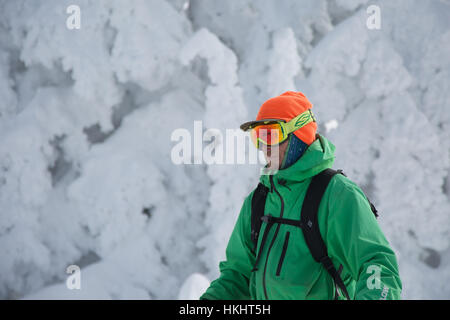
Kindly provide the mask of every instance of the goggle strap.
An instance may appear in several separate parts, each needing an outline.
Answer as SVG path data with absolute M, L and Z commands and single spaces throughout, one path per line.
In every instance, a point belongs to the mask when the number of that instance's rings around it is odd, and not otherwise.
M 316 122 L 316 120 L 310 108 L 308 110 L 304 112 L 297 116 L 287 123 L 285 125 L 287 129 L 287 134 L 289 134 L 297 130 L 310 123 L 311 122 Z

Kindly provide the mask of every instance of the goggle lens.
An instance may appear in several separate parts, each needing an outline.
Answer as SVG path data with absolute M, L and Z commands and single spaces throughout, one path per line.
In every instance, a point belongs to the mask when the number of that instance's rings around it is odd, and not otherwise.
M 264 144 L 272 146 L 278 144 L 283 141 L 285 137 L 284 138 L 283 130 L 280 124 L 276 123 L 275 124 L 259 125 L 252 129 L 250 133 L 252 141 L 258 149 L 260 146 L 260 141 Z

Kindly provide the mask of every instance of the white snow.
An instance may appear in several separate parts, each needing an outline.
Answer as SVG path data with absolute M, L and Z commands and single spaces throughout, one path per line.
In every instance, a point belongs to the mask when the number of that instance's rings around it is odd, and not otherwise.
M 338 128 L 339 124 L 337 120 L 333 119 L 334 120 L 331 120 L 325 123 L 325 132 L 327 133 Z
M 340 168 L 363 188 L 380 212 L 379 222 L 398 255 L 405 299 L 449 299 L 450 271 L 450 6 L 449 1 L 325 0 L 274 1 L 130 0 L 76 1 L 81 10 L 81 30 L 66 29 L 67 7 L 74 1 L 48 0 L 43 1 L 1 0 L 0 5 L 0 258 L 0 298 L 51 299 L 197 299 L 218 273 L 218 264 L 224 257 L 226 245 L 244 199 L 257 183 L 259 170 L 255 165 L 177 165 L 171 162 L 171 132 L 182 127 L 193 133 L 194 121 L 202 121 L 204 130 L 237 129 L 240 123 L 254 118 L 262 101 L 288 90 L 302 90 L 311 101 L 321 132 L 337 146 L 335 168 Z M 381 8 L 382 30 L 368 30 L 366 24 L 368 5 L 377 5 Z M 80 265 L 82 290 L 68 290 L 66 268 L 73 264 Z M 225 141 L 213 142 L 222 147 Z
M 204 276 L 202 274 L 194 273 L 186 279 L 181 288 L 178 297 L 179 300 L 198 300 L 200 297 L 206 290 L 209 287 L 210 281 Z

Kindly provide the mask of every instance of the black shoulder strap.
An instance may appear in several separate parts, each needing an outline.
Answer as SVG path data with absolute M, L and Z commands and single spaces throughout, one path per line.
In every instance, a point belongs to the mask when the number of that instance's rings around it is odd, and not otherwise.
M 339 274 L 328 255 L 327 248 L 320 233 L 318 222 L 318 210 L 323 195 L 332 177 L 336 174 L 343 172 L 330 169 L 326 169 L 313 177 L 306 193 L 301 212 L 301 221 L 303 225 L 302 231 L 307 245 L 314 259 L 323 265 L 343 294 L 349 299 L 349 296 L 345 286 Z
M 252 198 L 251 211 L 251 239 L 253 243 L 253 252 L 255 252 L 257 246 L 258 238 L 261 227 L 262 221 L 261 219 L 264 215 L 265 204 L 267 196 L 269 190 L 266 186 L 261 183 L 259 183 L 254 193 Z
M 372 211 L 376 219 L 377 218 L 379 217 L 378 212 L 378 211 L 374 205 L 367 196 L 366 194 L 366 197 L 370 205 Z

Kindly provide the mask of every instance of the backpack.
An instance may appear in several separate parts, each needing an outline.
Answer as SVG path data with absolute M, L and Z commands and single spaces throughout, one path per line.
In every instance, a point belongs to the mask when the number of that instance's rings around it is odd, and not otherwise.
M 301 228 L 307 245 L 315 261 L 322 264 L 332 278 L 335 284 L 335 299 L 338 299 L 338 287 L 348 300 L 350 299 L 344 283 L 340 276 L 342 269 L 342 264 L 337 271 L 328 254 L 326 245 L 321 236 L 318 223 L 318 210 L 321 199 L 332 177 L 336 174 L 341 174 L 347 176 L 340 170 L 326 169 L 313 177 L 305 196 L 302 207 L 300 220 L 279 218 L 264 214 L 265 204 L 266 199 L 269 189 L 261 183 L 259 183 L 252 197 L 251 211 L 251 237 L 254 247 L 253 252 L 255 253 L 259 236 L 259 232 L 263 221 L 267 223 L 256 259 L 254 267 L 252 271 L 256 271 L 260 256 L 270 230 L 273 225 L 277 223 L 282 224 L 289 224 Z M 372 211 L 376 218 L 378 217 L 377 210 L 367 197 Z

